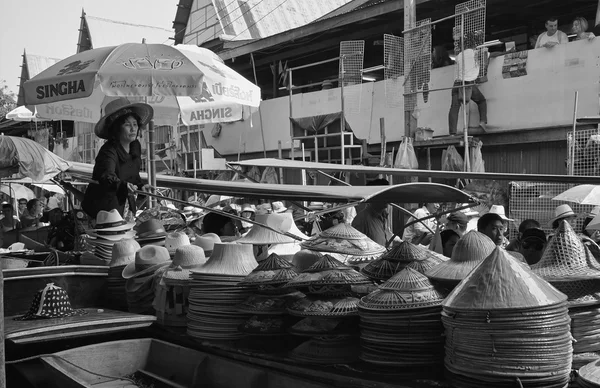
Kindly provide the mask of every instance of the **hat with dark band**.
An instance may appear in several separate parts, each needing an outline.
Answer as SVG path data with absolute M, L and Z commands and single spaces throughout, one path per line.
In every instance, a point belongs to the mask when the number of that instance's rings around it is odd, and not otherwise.
M 100 118 L 94 129 L 95 134 L 100 138 L 105 139 L 109 139 L 110 137 L 109 128 L 116 120 L 123 116 L 131 114 L 136 114 L 140 119 L 140 126 L 146 125 L 153 117 L 154 110 L 150 105 L 143 103 L 132 103 L 126 98 L 119 98 L 107 104 L 104 110 L 104 116 Z

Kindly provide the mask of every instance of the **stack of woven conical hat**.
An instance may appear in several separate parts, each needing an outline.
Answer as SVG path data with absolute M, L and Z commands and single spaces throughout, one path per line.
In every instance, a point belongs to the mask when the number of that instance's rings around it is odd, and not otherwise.
M 282 259 L 278 254 L 272 253 L 267 259 L 263 261 L 248 275 L 238 284 L 241 286 L 248 286 L 260 288 L 264 286 L 269 286 L 269 288 L 277 287 L 281 287 L 285 285 L 294 278 L 298 276 L 298 273 L 292 264 L 286 260 Z
M 377 290 L 362 298 L 359 304 L 359 313 L 361 320 L 361 360 L 374 364 L 404 367 L 433 366 L 442 364 L 444 352 L 443 326 L 441 320 L 441 304 L 444 296 L 437 291 L 426 276 L 411 268 L 405 268 L 380 286 Z
M 446 354 L 445 363 L 452 385 L 457 387 L 512 386 L 517 382 L 524 387 L 566 387 L 569 381 L 572 359 L 572 341 L 569 324 L 570 320 L 566 303 L 567 297 L 501 248 L 497 248 L 458 285 L 444 301 L 442 319 L 446 332 Z
M 317 235 L 300 244 L 302 248 L 322 252 L 329 252 L 362 257 L 380 254 L 385 252 L 385 248 L 375 242 L 365 235 L 354 228 L 350 225 L 345 223 L 341 223 L 331 227 Z
M 373 280 L 382 281 L 387 280 L 408 266 L 422 273 L 424 273 L 442 262 L 440 258 L 431 251 L 427 249 L 405 241 L 386 252 L 378 259 L 370 263 L 360 271 Z
M 581 241 L 568 222 L 562 221 L 556 231 L 545 250 L 540 261 L 531 267 L 532 271 L 549 282 L 559 290 L 568 296 L 569 313 L 571 317 L 572 335 L 576 341 L 573 346 L 574 350 L 574 358 L 573 367 L 577 368 L 586 364 L 595 359 L 600 358 L 600 333 L 597 328 L 600 321 L 600 264 Z
M 284 234 L 276 232 L 258 225 L 253 225 L 249 232 L 244 236 L 236 240 L 237 243 L 242 244 L 264 245 L 275 244 L 288 244 L 297 242 L 298 240 Z M 256 214 L 256 222 L 266 225 L 276 230 L 289 233 L 297 237 L 301 240 L 305 240 L 309 237 L 305 235 L 297 228 L 291 213 L 281 213 L 279 214 Z
M 190 285 L 187 333 L 192 337 L 207 340 L 234 340 L 243 336 L 238 330 L 238 326 L 242 324 L 249 318 L 249 314 L 239 312 L 237 306 L 250 296 L 251 288 L 237 285 L 245 276 L 249 275 L 258 264 L 254 258 L 252 246 L 248 245 L 232 243 L 215 243 L 213 253 L 206 263 L 197 269 L 192 270 Z
M 370 283 L 369 279 L 355 270 L 332 257 L 331 255 L 325 254 L 321 259 L 293 279 L 287 283 L 287 287 L 294 288 L 302 287 L 319 286 L 353 285 L 358 284 L 365 284 Z
M 442 282 L 448 285 L 454 286 L 462 280 L 488 256 L 492 253 L 496 246 L 488 236 L 476 231 L 471 231 L 466 234 L 456 243 L 450 260 L 438 264 L 425 272 L 425 275 L 432 280 Z

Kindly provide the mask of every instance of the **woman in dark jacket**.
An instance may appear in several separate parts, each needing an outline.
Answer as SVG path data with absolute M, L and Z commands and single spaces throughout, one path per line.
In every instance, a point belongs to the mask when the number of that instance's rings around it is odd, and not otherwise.
M 153 115 L 153 110 L 150 105 L 139 103 L 132 104 L 124 97 L 107 104 L 104 115 L 95 126 L 95 133 L 98 137 L 108 140 L 101 148 L 96 158 L 92 179 L 98 183 L 91 183 L 86 190 L 82 208 L 90 217 L 95 218 L 98 212 L 102 210 L 109 211 L 116 208 L 123 217 L 127 200 L 132 204 L 134 191 L 143 188 L 143 183 L 140 177 L 141 157 L 141 145 L 138 140 L 139 130 L 150 121 Z

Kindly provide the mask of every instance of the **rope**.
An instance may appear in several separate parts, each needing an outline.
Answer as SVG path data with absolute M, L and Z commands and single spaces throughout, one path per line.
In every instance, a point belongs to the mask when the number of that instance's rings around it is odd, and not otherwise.
M 43 357 L 49 357 L 56 358 L 86 372 L 96 376 L 117 380 L 126 380 L 134 384 L 137 384 L 133 379 L 102 374 L 91 371 L 85 368 L 75 364 L 68 360 L 60 356 L 53 354 L 43 354 L 11 361 L 6 361 L 5 364 L 9 365 L 34 360 Z

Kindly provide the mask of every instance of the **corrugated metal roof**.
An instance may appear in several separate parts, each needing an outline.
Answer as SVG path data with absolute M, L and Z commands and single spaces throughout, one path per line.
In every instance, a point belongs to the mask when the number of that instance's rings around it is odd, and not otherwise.
M 141 43 L 144 38 L 146 43 L 165 44 L 173 44 L 172 38 L 174 34 L 174 31 L 158 27 L 135 24 L 95 17 L 86 14 L 84 15 L 91 41 L 92 47 L 96 48 L 119 45 L 125 43 Z
M 224 34 L 235 40 L 260 39 L 308 24 L 353 0 L 258 0 L 235 1 L 227 0 L 212 0 L 216 10 Z

